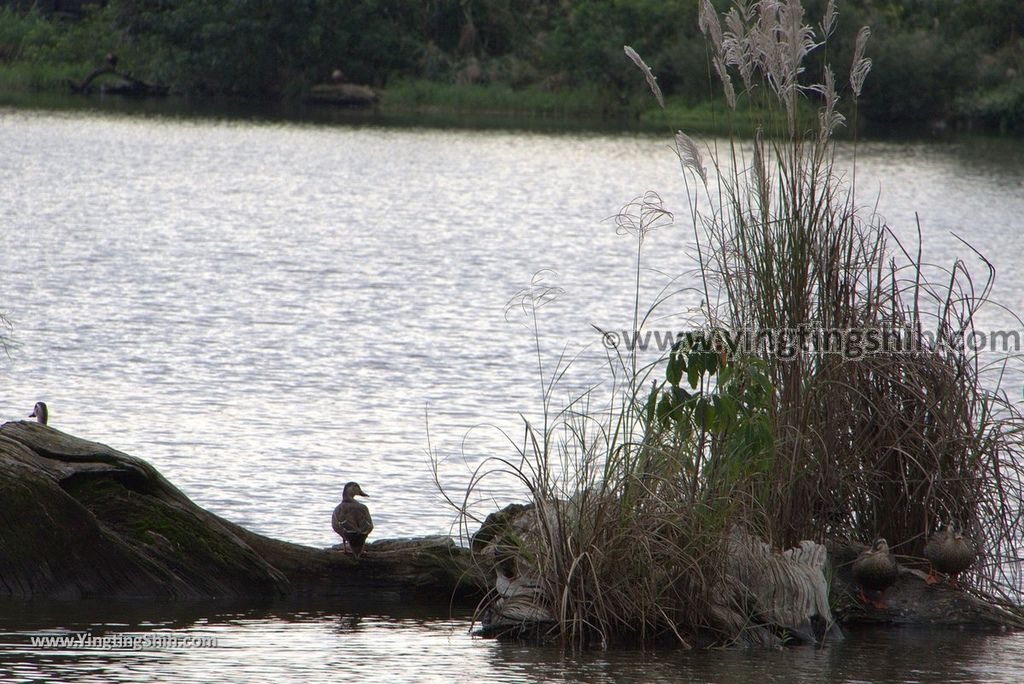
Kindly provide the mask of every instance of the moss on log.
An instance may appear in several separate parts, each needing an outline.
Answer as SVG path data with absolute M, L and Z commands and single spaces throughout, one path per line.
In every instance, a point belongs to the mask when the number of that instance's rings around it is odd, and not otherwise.
M 343 552 L 288 543 L 256 534 L 200 508 L 145 461 L 39 424 L 21 421 L 0 425 L 0 597 L 73 599 L 80 598 L 166 598 L 177 599 L 356 596 L 370 592 L 400 600 L 466 598 L 478 593 L 484 581 L 473 573 L 468 552 L 446 537 L 377 541 L 358 560 Z

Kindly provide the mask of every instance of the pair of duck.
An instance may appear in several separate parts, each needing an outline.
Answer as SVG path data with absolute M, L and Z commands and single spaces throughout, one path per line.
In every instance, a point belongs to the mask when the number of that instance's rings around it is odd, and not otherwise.
M 948 575 L 955 580 L 956 576 L 971 567 L 978 555 L 973 543 L 964 536 L 958 524 L 954 521 L 935 532 L 925 546 L 924 553 L 931 566 L 926 583 L 934 584 L 940 581 L 936 575 L 936 571 Z M 864 590 L 882 593 L 895 582 L 898 576 L 898 568 L 895 557 L 884 538 L 878 538 L 870 548 L 862 552 L 853 563 L 852 570 L 854 579 L 861 587 L 860 597 L 878 608 L 885 608 L 884 603 L 868 599 L 864 594 Z

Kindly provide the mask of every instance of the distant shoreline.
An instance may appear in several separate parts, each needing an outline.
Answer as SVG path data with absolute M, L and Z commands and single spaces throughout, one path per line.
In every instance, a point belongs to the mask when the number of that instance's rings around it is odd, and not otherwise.
M 0 107 L 54 111 L 95 111 L 132 115 L 303 122 L 327 124 L 421 126 L 433 128 L 498 129 L 577 132 L 667 134 L 679 129 L 703 135 L 729 134 L 729 122 L 723 115 L 721 105 L 702 104 L 691 106 L 670 97 L 665 111 L 654 107 L 637 113 L 609 112 L 585 106 L 579 95 L 564 95 L 555 91 L 535 100 L 533 107 L 509 104 L 510 90 L 495 98 L 485 86 L 444 86 L 425 95 L 419 85 L 403 85 L 380 91 L 381 101 L 376 107 L 356 108 L 304 102 L 300 99 L 281 99 L 173 94 L 165 97 L 138 97 L 96 94 L 73 94 L 64 84 L 38 89 L 9 88 L 5 80 L 6 66 L 0 64 Z M 858 137 L 870 139 L 917 139 L 956 134 L 1001 135 L 996 131 L 938 125 L 900 126 L 864 124 Z M 734 132 L 746 137 L 754 131 L 750 122 L 737 115 L 733 120 Z M 840 140 L 853 139 L 849 128 L 836 137 Z M 1018 137 L 1012 132 L 1004 137 Z

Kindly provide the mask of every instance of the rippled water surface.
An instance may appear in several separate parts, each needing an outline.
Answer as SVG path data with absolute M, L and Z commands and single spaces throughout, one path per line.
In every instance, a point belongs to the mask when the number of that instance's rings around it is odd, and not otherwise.
M 496 428 L 518 437 L 522 414 L 537 415 L 539 391 L 531 334 L 504 305 L 541 268 L 566 292 L 542 317 L 545 368 L 550 370 L 563 347 L 581 355 L 565 386 L 578 388 L 602 378 L 600 340 L 593 328 L 628 329 L 632 314 L 633 244 L 604 219 L 644 190 L 658 190 L 678 216 L 677 225 L 652 233 L 645 248 L 647 294 L 694 266 L 692 233 L 669 139 L 653 135 L 461 130 L 0 110 L 0 305 L 14 323 L 17 345 L 4 362 L 0 420 L 23 419 L 37 399 L 48 402 L 54 427 L 147 459 L 202 506 L 259 532 L 304 544 L 334 544 L 329 518 L 345 481 L 357 479 L 371 496 L 376 538 L 450 532 L 454 516 L 435 489 L 427 441 L 441 460 L 441 479 L 456 492 L 484 456 L 511 452 Z M 854 638 L 830 649 L 774 655 L 767 675 L 764 660 L 733 655 L 627 654 L 582 661 L 470 639 L 466 615 L 442 621 L 328 610 L 202 614 L 167 629 L 219 633 L 216 657 L 200 651 L 92 654 L 39 652 L 19 646 L 27 630 L 67 627 L 53 611 L 8 617 L 3 660 L 25 679 L 67 677 L 80 681 L 204 679 L 210 667 L 232 672 L 295 672 L 326 680 L 346 671 L 368 680 L 394 671 L 467 681 L 567 678 L 589 681 L 709 680 L 745 680 L 754 671 L 783 682 L 792 667 L 809 678 L 878 679 L 857 672 L 876 649 L 915 655 L 891 678 L 936 681 L 1002 679 L 1022 663 L 1024 649 L 1018 637 L 955 637 L 904 632 Z M 997 300 L 1024 311 L 1024 146 L 1020 141 L 974 140 L 862 143 L 857 151 L 857 183 L 863 203 L 877 206 L 898 235 L 912 241 L 919 212 L 928 260 L 946 263 L 958 256 L 979 263 L 951 233 L 956 233 L 989 256 L 998 271 Z M 521 490 L 498 487 L 494 506 L 523 498 Z M 994 328 L 1016 325 L 995 309 L 981 324 Z M 101 615 L 97 629 L 159 629 L 155 626 L 110 626 Z M 674 310 L 698 303 L 684 293 Z M 932 654 L 972 643 L 949 657 Z M 1024 379 L 1009 378 L 1017 397 Z

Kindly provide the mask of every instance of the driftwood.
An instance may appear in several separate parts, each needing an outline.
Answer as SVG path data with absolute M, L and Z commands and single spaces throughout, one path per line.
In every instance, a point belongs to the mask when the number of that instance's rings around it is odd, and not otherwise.
M 100 88 L 100 93 L 133 96 L 164 96 L 168 94 L 169 89 L 165 86 L 148 83 L 134 77 L 127 73 L 118 71 L 110 64 L 94 69 L 80 82 L 67 81 L 73 93 L 80 94 L 86 94 L 90 92 L 93 81 L 103 75 L 113 75 L 120 79 L 119 83 L 109 84 L 103 84 Z
M 370 107 L 376 105 L 379 99 L 378 94 L 371 87 L 355 84 L 340 83 L 336 84 L 324 84 L 314 85 L 305 98 L 306 102 L 316 104 L 327 104 L 350 107 Z
M 780 553 L 758 538 L 738 528 L 733 528 L 727 541 L 728 561 L 725 575 L 726 584 L 719 593 L 722 599 L 715 612 L 728 633 L 741 634 L 744 642 L 751 645 L 778 646 L 788 639 L 801 643 L 819 643 L 826 638 L 842 638 L 829 606 L 829 591 L 825 573 L 827 554 L 825 546 L 811 541 L 802 541 L 798 547 Z M 747 606 L 758 619 L 751 625 L 750 616 L 736 609 L 737 605 Z
M 480 590 L 481 580 L 473 574 L 469 554 L 446 537 L 378 541 L 367 546 L 360 560 L 338 550 L 314 548 L 275 540 L 249 531 L 198 507 L 145 461 L 36 423 L 13 422 L 0 426 L 0 597 L 73 599 L 82 598 L 171 598 L 175 599 L 374 596 L 429 602 L 470 599 Z

